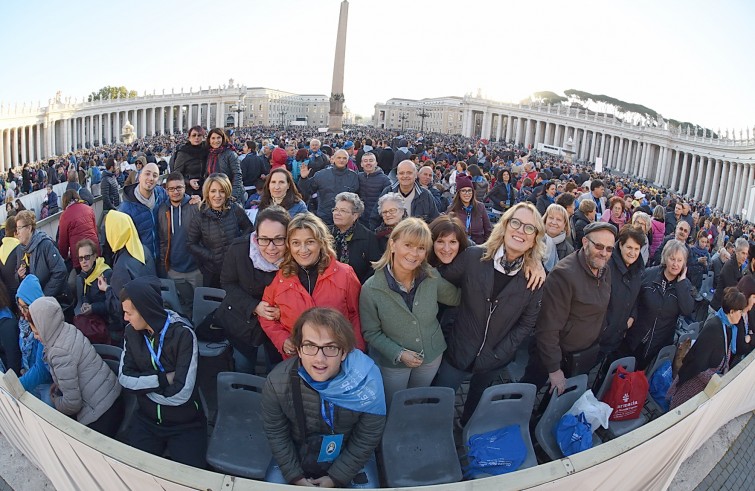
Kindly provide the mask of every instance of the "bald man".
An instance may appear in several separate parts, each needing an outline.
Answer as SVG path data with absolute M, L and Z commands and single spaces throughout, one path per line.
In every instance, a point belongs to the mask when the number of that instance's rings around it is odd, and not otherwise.
M 123 196 L 123 201 L 118 209 L 129 215 L 134 223 L 142 243 L 152 254 L 154 258 L 159 258 L 159 240 L 156 232 L 157 226 L 157 212 L 161 204 L 168 201 L 167 193 L 162 187 L 158 186 L 159 169 L 156 163 L 148 163 L 143 168 L 139 175 L 137 183 L 124 187 Z
M 317 194 L 317 206 L 316 215 L 329 225 L 333 225 L 332 210 L 335 205 L 335 196 L 342 192 L 359 193 L 360 188 L 358 174 L 348 169 L 349 153 L 340 148 L 334 153 L 331 166 L 318 171 L 312 176 L 313 170 L 306 164 L 301 164 L 300 173 L 299 188 L 308 199 Z
M 415 164 L 409 160 L 404 160 L 398 164 L 396 170 L 398 180 L 395 184 L 388 186 L 383 190 L 382 194 L 393 192 L 399 192 L 404 197 L 405 203 L 405 207 L 409 212 L 410 216 L 421 218 L 428 223 L 439 215 L 435 201 L 429 190 L 424 188 L 417 183 L 417 170 Z

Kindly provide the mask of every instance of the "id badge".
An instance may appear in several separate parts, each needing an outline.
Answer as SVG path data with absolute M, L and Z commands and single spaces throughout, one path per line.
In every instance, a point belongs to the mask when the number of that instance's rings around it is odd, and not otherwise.
M 318 458 L 318 462 L 333 462 L 340 454 L 343 442 L 343 434 L 335 434 L 333 435 L 323 435 L 320 452 Z

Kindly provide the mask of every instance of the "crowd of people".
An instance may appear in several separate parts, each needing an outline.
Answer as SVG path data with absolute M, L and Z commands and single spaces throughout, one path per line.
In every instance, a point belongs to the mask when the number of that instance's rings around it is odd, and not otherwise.
M 662 347 L 674 344 L 678 320 L 704 323 L 699 340 L 687 354 L 668 394 L 672 408 L 701 391 L 714 372 L 723 373 L 752 350 L 750 322 L 755 302 L 755 249 L 752 224 L 630 176 L 594 172 L 589 163 L 574 163 L 507 143 L 433 134 L 411 136 L 358 127 L 345 135 L 320 135 L 303 128 L 205 129 L 197 125 L 184 134 L 148 137 L 131 146 L 103 145 L 21 167 L 1 177 L 7 214 L 0 251 L 0 360 L 18 375 L 25 389 L 96 431 L 114 437 L 124 413 L 121 391 L 135 392 L 139 403 L 125 440 L 134 447 L 197 467 L 206 468 L 206 420 L 198 392 L 198 332 L 181 313 L 164 308 L 159 277 L 175 281 L 187 313 L 197 286 L 221 288 L 227 293 L 213 317 L 234 350 L 252 366 L 265 366 L 262 417 L 276 463 L 268 480 L 321 487 L 346 486 L 373 460 L 393 397 L 398 390 L 434 385 L 456 389 L 470 381 L 459 424 L 467 424 L 487 387 L 496 382 L 521 349 L 529 353 L 523 381 L 561 393 L 568 378 L 596 370 L 600 373 L 621 356 L 635 356 L 638 370 L 651 366 Z M 101 342 L 123 348 L 118 375 L 112 374 L 91 345 Z M 25 209 L 17 197 L 46 188 L 47 198 L 40 213 Z M 38 221 L 60 212 L 56 238 L 39 231 Z M 701 290 L 710 271 L 714 276 L 712 301 Z M 337 450 L 328 460 L 318 461 L 319 450 L 332 443 Z M 68 180 L 60 204 L 52 186 Z M 97 217 L 91 204 L 102 195 L 102 215 Z

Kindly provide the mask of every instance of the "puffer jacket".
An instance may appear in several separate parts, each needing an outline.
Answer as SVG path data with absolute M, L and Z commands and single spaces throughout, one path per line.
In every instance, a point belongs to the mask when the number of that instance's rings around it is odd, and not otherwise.
M 342 192 L 348 192 L 359 193 L 360 189 L 359 178 L 357 174 L 347 168 L 339 169 L 334 166 L 318 171 L 313 177 L 311 174 L 306 178 L 300 178 L 299 183 L 299 188 L 308 198 L 316 193 L 318 194 L 316 215 L 329 225 L 333 225 L 332 210 L 335 205 L 335 199 L 336 195 Z
M 580 249 L 582 246 L 582 239 L 584 236 L 584 228 L 591 222 L 587 216 L 584 213 L 577 209 L 574 214 L 571 218 L 572 222 L 571 231 L 574 247 L 576 249 Z
M 115 253 L 113 258 L 112 273 L 109 282 L 110 287 L 106 292 L 106 300 L 108 311 L 111 315 L 111 329 L 120 331 L 124 327 L 123 320 L 122 304 L 119 299 L 120 292 L 126 284 L 137 277 L 146 276 L 155 276 L 156 272 L 154 260 L 149 251 L 146 247 L 142 246 L 144 251 L 145 259 L 145 263 L 142 263 L 129 254 L 125 247 Z M 113 314 L 119 322 L 115 322 L 112 318 Z
M 652 241 L 650 242 L 649 251 L 650 257 L 654 256 L 656 251 L 664 240 L 665 234 L 665 223 L 652 218 L 651 223 Z
M 98 256 L 99 254 L 99 242 L 96 223 L 93 209 L 89 206 L 83 203 L 71 203 L 64 211 L 61 215 L 58 228 L 59 233 L 58 244 L 59 250 L 64 261 L 68 260 L 70 256 L 74 268 L 81 269 L 76 246 L 81 239 L 91 239 L 96 245 Z
M 637 319 L 637 299 L 640 291 L 644 269 L 644 262 L 641 256 L 631 265 L 627 267 L 622 257 L 620 248 L 616 246 L 608 263 L 611 273 L 611 294 L 606 315 L 606 325 L 600 337 L 600 344 L 602 353 L 609 353 L 617 351 L 622 342 L 627 331 L 627 322 L 630 317 Z
M 382 219 L 379 215 L 377 209 L 377 203 L 382 191 L 385 187 L 390 186 L 390 179 L 379 166 L 373 173 L 369 174 L 362 172 L 358 173 L 359 185 L 359 195 L 363 202 L 365 207 L 364 211 L 358 220 L 369 229 L 373 230 L 380 224 Z
M 120 205 L 120 199 L 118 183 L 114 173 L 106 170 L 102 174 L 101 191 L 103 199 L 103 210 L 108 210 L 117 209 Z
M 161 204 L 168 201 L 167 192 L 160 186 L 154 187 L 155 198 L 155 202 L 154 206 L 151 210 L 139 201 L 133 194 L 138 191 L 138 183 L 124 187 L 123 194 L 124 200 L 119 207 L 119 211 L 126 213 L 130 216 L 136 228 L 141 242 L 149 251 L 153 258 L 159 258 L 159 240 L 157 232 L 157 215 Z
M 229 179 L 232 185 L 232 195 L 235 199 L 236 203 L 243 204 L 244 191 L 243 177 L 239 160 L 237 154 L 232 150 L 228 149 L 218 156 L 216 171 L 225 174 Z M 208 176 L 206 168 L 205 170 L 205 177 Z
M 36 275 L 43 288 L 44 295 L 54 297 L 60 300 L 60 296 L 69 293 L 67 284 L 68 272 L 64 262 L 53 240 L 47 234 L 37 229 L 32 236 L 30 242 L 26 247 L 22 246 L 15 249 L 17 254 L 17 265 L 25 262 L 29 265 L 28 273 Z
M 496 298 L 491 298 L 495 273 L 492 261 L 481 261 L 484 250 L 480 247 L 470 247 L 459 254 L 451 264 L 439 269 L 444 278 L 461 288 L 461 302 L 454 327 L 450 331 L 445 359 L 452 366 L 460 370 L 467 370 L 471 367 L 472 373 L 481 373 L 505 366 L 513 359 L 519 346 L 531 336 L 540 308 L 543 289 L 531 290 L 527 288 L 523 270 L 518 271 Z
M 234 203 L 230 203 L 230 208 L 223 211 L 219 219 L 209 206 L 203 206 L 192 220 L 189 229 L 187 242 L 189 250 L 196 260 L 203 274 L 220 274 L 225 254 L 231 242 L 239 236 L 251 233 L 253 229 L 253 225 L 241 207 Z
M 64 414 L 75 417 L 80 424 L 87 425 L 97 421 L 112 405 L 120 395 L 121 389 L 115 375 L 97 353 L 85 336 L 74 326 L 64 322 L 63 313 L 57 301 L 50 297 L 43 297 L 33 302 L 29 310 L 44 347 L 44 359 L 49 366 L 52 377 L 62 395 L 53 395 L 52 400 L 56 409 Z
M 299 360 L 296 356 L 279 364 L 269 374 L 263 391 L 261 408 L 263 422 L 273 456 L 280 467 L 284 478 L 290 483 L 304 475 L 300 462 L 298 450 L 305 441 L 297 423 L 296 413 L 293 402 L 291 369 L 298 370 Z M 357 475 L 370 457 L 380 441 L 386 421 L 386 416 L 358 412 L 335 406 L 334 417 L 334 433 L 343 435 L 343 447 L 339 456 L 329 468 L 328 474 L 335 482 L 337 486 L 345 486 Z M 308 435 L 330 434 L 331 430 L 324 421 L 321 415 L 321 400 L 319 394 L 302 380 L 298 374 L 293 378 L 301 387 L 302 403 Z
M 303 311 L 313 307 L 331 307 L 342 313 L 353 324 L 356 341 L 356 347 L 364 352 L 365 344 L 362 336 L 359 312 L 359 300 L 361 285 L 352 268 L 331 258 L 330 264 L 318 277 L 311 297 L 296 274 L 286 278 L 280 270 L 270 285 L 265 289 L 262 299 L 272 305 L 280 308 L 280 319 L 276 321 L 260 318 L 260 324 L 270 340 L 284 357 L 289 357 L 283 351 L 283 343 L 290 337 L 294 324 Z

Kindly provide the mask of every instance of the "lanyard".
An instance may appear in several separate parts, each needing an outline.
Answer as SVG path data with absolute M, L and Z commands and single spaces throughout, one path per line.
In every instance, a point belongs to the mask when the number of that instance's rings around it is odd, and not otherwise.
M 334 406 L 332 402 L 327 402 L 329 409 L 330 415 L 329 419 L 326 414 L 325 407 L 326 401 L 322 399 L 321 404 L 321 414 L 325 422 L 330 428 L 332 433 L 334 434 Z
M 161 333 L 160 336 L 157 353 L 155 353 L 152 345 L 149 340 L 147 335 L 144 335 L 145 342 L 152 358 L 153 364 L 157 366 L 161 372 L 165 372 L 164 368 L 160 361 L 160 357 L 163 349 L 165 335 L 167 331 L 169 324 L 169 317 L 166 321 Z

